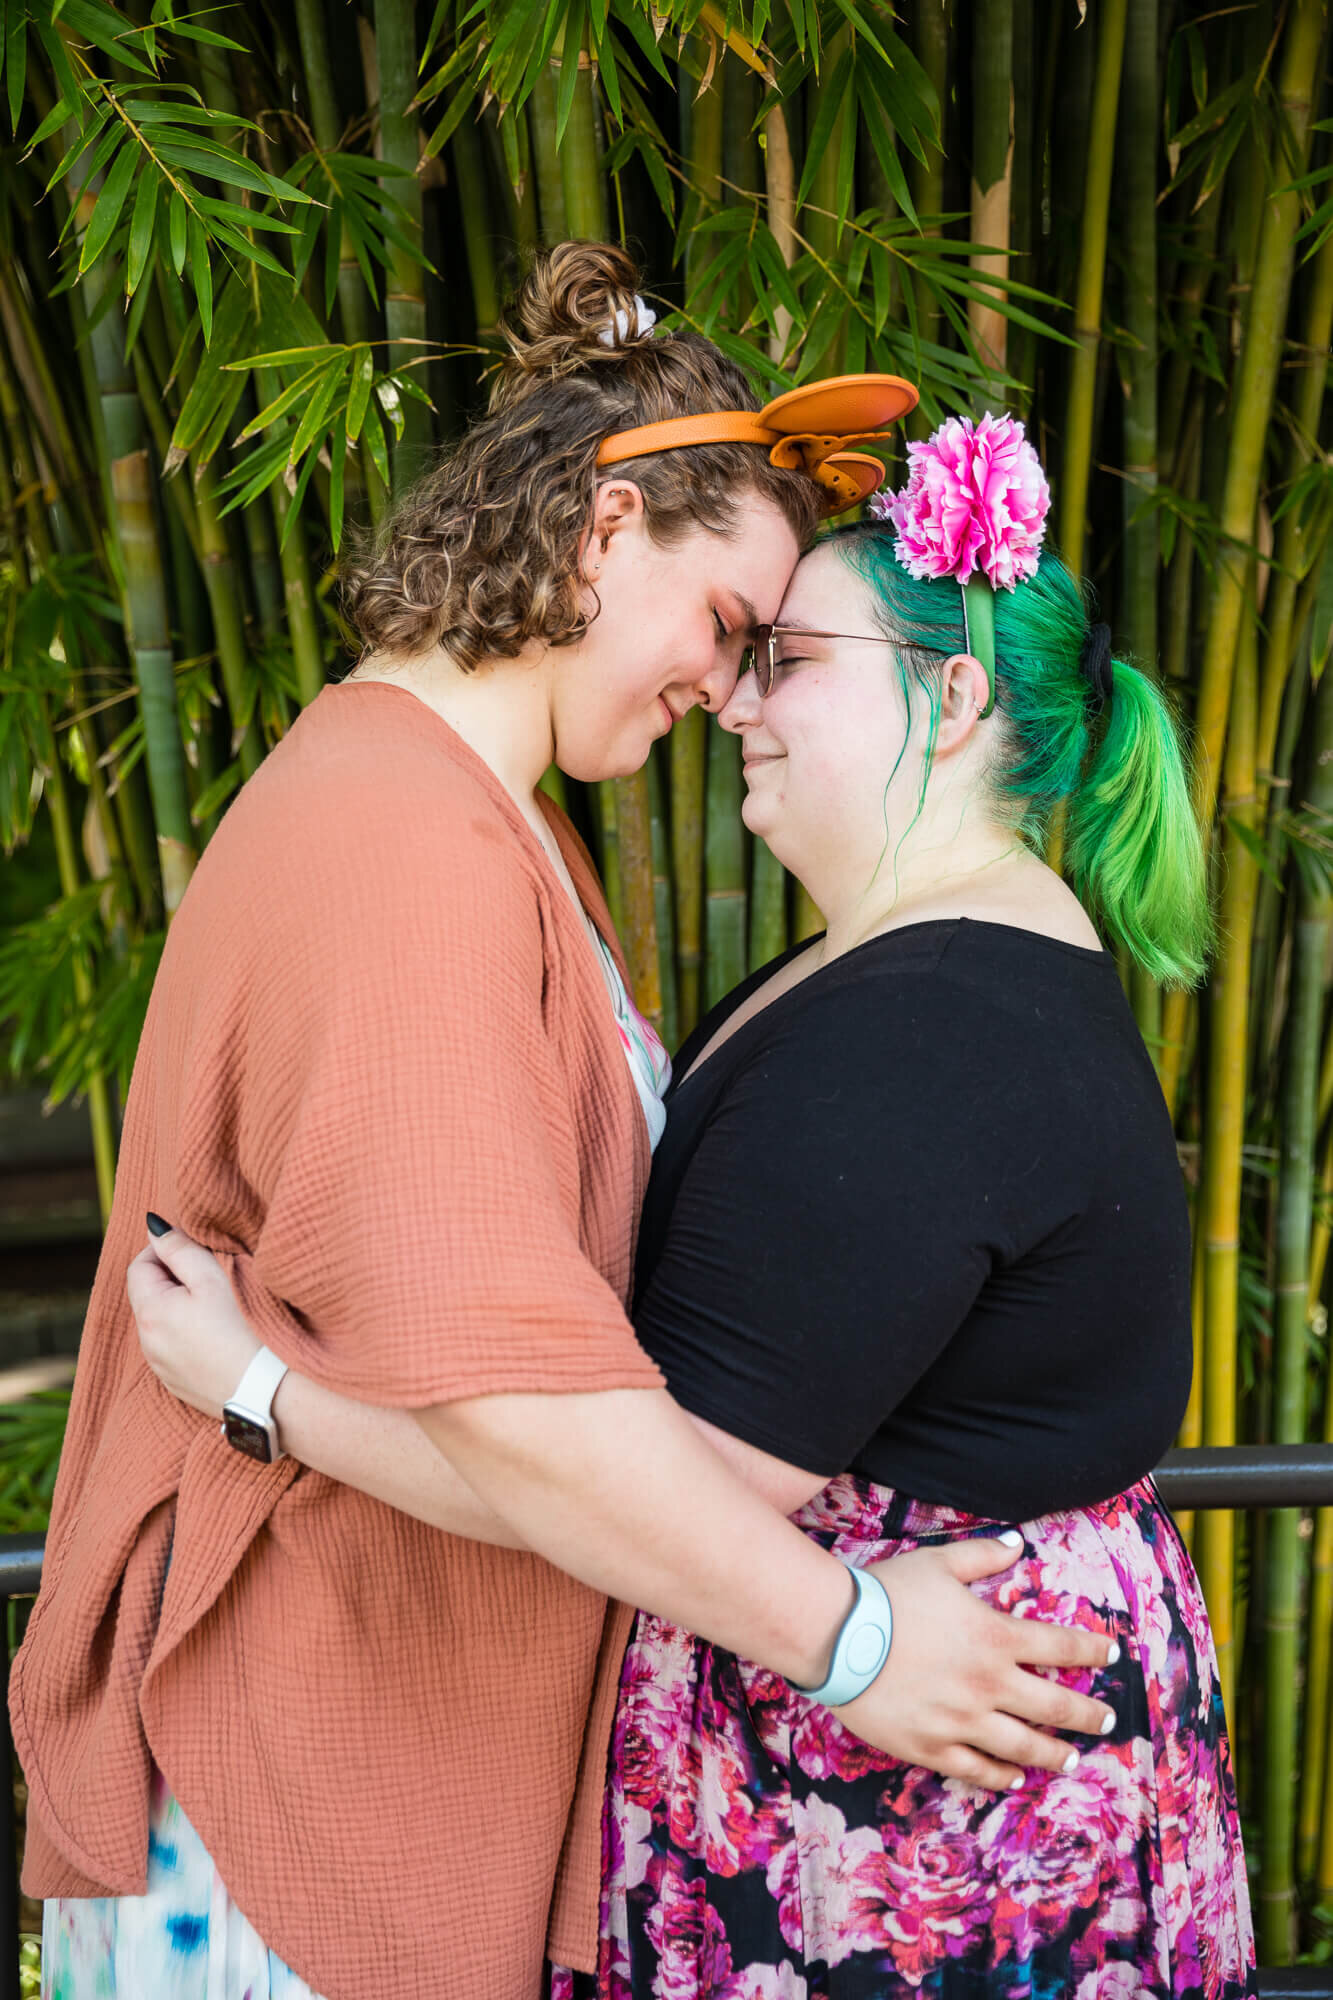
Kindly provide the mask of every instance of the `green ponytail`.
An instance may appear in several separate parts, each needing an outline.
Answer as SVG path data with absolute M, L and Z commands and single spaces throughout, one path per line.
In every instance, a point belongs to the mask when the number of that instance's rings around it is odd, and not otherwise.
M 1088 910 L 1153 978 L 1168 985 L 1194 986 L 1202 977 L 1212 934 L 1203 843 L 1192 805 L 1187 764 L 1171 708 L 1155 683 L 1128 663 L 1115 662 L 1113 697 L 1099 716 L 1080 663 L 1089 623 L 1079 586 L 1058 558 L 1046 551 L 1033 578 L 995 596 L 996 710 L 984 728 L 997 731 L 994 781 L 1025 841 L 1040 850 L 1055 808 L 1064 805 L 1066 853 L 1072 885 Z M 943 658 L 966 649 L 961 590 L 951 579 L 913 579 L 896 560 L 892 528 L 868 523 L 831 534 L 828 542 L 870 588 L 881 629 L 896 642 L 904 696 L 911 707 L 910 679 L 929 692 L 932 749 Z

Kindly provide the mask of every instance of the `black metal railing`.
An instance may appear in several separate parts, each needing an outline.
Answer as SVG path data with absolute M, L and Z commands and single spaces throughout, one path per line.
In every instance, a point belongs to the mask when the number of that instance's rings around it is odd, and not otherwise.
M 1154 1475 L 1163 1499 L 1175 1511 L 1333 1505 L 1333 1444 L 1189 1450 L 1169 1453 Z M 19 1900 L 13 1814 L 0 1796 L 0 2000 L 19 2000 Z M 0 1630 L 4 1629 L 10 1599 L 34 1596 L 40 1583 L 44 1538 L 40 1535 L 0 1537 Z M 1333 2000 L 1333 1965 L 1259 1969 L 1260 2000 Z M 13 1750 L 6 1706 L 0 1703 L 0 1774 L 12 1770 Z

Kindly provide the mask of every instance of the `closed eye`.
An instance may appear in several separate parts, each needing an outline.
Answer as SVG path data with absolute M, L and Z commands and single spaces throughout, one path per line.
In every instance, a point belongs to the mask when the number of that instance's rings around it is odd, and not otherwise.
M 729 629 L 719 613 L 714 608 L 713 615 L 720 642 L 724 642 L 731 636 Z

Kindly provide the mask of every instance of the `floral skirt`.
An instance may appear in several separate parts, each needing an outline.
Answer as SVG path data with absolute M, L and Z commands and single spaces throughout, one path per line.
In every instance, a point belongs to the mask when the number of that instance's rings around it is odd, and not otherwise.
M 1081 1762 L 1071 1775 L 1032 1772 L 1021 1789 L 1000 1796 L 879 1755 L 781 1679 L 642 1614 L 623 1665 L 605 1816 L 599 1972 L 595 1978 L 552 1968 L 552 2000 L 1048 2000 L 1239 1999 L 1255 1992 L 1251 1920 L 1231 1765 L 1207 1615 L 1189 1557 L 1150 1480 L 1103 1505 L 1048 1516 L 1025 1527 L 1025 1550 L 1012 1568 L 977 1588 L 1000 1608 L 1063 1623 L 1112 1628 L 1122 1648 L 1116 1667 L 1067 1679 L 1115 1706 L 1118 1726 L 1108 1738 L 1080 1741 Z M 795 1518 L 814 1539 L 860 1565 L 921 1544 L 991 1533 L 998 1524 L 841 1475 Z
M 173 2000 L 319 2000 L 310 1987 L 267 1949 L 229 1895 L 215 1865 L 158 1771 L 154 1771 L 150 1812 L 147 1892 L 144 1896 L 48 1900 L 43 1907 L 42 2000 Z

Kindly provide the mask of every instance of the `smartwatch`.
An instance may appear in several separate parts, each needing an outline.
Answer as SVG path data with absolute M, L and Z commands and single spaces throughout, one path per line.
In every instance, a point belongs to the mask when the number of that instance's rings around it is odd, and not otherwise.
M 831 1707 L 847 1704 L 871 1685 L 888 1659 L 892 1641 L 893 1621 L 890 1601 L 882 1583 L 872 1574 L 849 1566 L 857 1597 L 835 1640 L 829 1672 L 821 1686 L 808 1688 L 791 1683 L 797 1693 Z
M 230 1445 L 244 1455 L 262 1464 L 271 1464 L 284 1455 L 279 1445 L 271 1403 L 289 1366 L 265 1346 L 261 1346 L 247 1368 L 236 1390 L 224 1405 L 221 1434 Z

